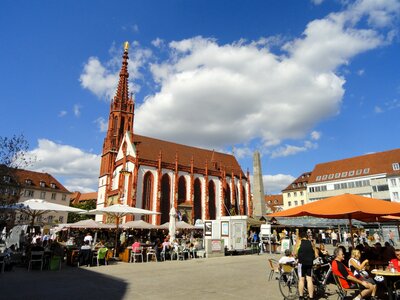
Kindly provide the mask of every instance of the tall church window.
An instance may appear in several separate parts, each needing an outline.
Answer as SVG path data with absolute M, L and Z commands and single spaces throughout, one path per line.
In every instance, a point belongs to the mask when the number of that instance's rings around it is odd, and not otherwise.
M 201 200 L 202 196 L 201 187 L 201 183 L 199 178 L 196 178 L 194 182 L 194 201 L 193 206 L 194 204 L 194 221 L 196 221 L 198 219 L 202 219 L 202 205 Z
M 238 187 L 236 185 L 235 187 L 235 209 L 236 215 L 239 215 L 240 214 L 239 201 L 240 200 L 239 197 Z
M 164 174 L 161 179 L 161 201 L 160 205 L 161 219 L 161 224 L 162 224 L 169 221 L 170 203 L 170 190 L 171 192 L 170 183 L 170 178 L 168 174 Z
M 229 185 L 228 183 L 224 189 L 225 198 L 224 199 L 224 208 L 226 212 L 226 215 L 230 216 L 231 202 L 231 190 Z
M 211 220 L 215 220 L 216 218 L 216 211 L 215 186 L 214 182 L 211 179 L 208 184 L 209 200 L 208 207 L 209 205 L 209 219 Z
M 151 172 L 146 172 L 143 179 L 143 184 L 142 203 L 142 207 L 143 209 L 152 210 L 152 205 L 153 185 L 153 176 Z M 151 216 L 145 215 L 144 214 L 143 219 L 148 222 L 150 217 Z
M 186 200 L 187 195 L 186 192 L 186 180 L 184 176 L 180 176 L 178 182 L 178 205 L 184 203 Z
M 247 197 L 246 190 L 244 186 L 242 186 L 242 191 L 243 201 L 243 205 L 244 215 L 247 215 L 248 213 L 247 201 Z

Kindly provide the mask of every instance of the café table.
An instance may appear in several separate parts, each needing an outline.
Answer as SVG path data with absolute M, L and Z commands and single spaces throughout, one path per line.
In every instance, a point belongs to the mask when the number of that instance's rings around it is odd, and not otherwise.
M 400 280 L 400 272 L 394 271 L 396 272 L 393 272 L 389 270 L 382 270 L 374 269 L 370 272 L 375 275 L 384 277 L 384 282 L 388 292 L 388 298 L 389 300 L 393 300 L 394 299 L 393 295 L 394 289 L 394 283 L 398 280 Z

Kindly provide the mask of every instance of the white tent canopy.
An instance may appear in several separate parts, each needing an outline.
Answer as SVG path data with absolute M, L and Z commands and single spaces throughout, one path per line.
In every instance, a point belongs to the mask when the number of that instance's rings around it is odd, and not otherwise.
M 86 219 L 88 220 L 83 220 L 73 223 L 63 224 L 62 227 L 65 228 L 77 228 L 81 229 L 85 228 L 96 229 L 109 229 L 117 227 L 113 224 L 105 224 L 97 222 L 91 219 Z
M 122 228 L 127 229 L 155 229 L 158 227 L 154 225 L 153 225 L 142 220 L 135 220 L 137 221 L 133 221 L 127 222 L 121 225 Z

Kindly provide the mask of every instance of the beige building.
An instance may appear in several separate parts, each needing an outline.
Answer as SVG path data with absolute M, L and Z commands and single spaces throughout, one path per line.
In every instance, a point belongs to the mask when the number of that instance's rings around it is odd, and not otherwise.
M 283 201 L 283 209 L 286 209 L 301 205 L 308 203 L 307 185 L 311 175 L 311 172 L 306 172 L 302 174 L 294 181 L 287 187 L 282 191 Z
M 13 169 L 7 168 L 7 172 L 2 175 L 2 188 L 0 193 L 1 199 L 8 199 L 7 204 L 25 201 L 31 199 L 42 199 L 54 203 L 62 205 L 69 206 L 71 193 L 58 181 L 51 174 L 18 169 Z M 36 224 L 40 224 L 44 225 L 49 224 L 66 223 L 67 219 L 68 213 L 64 212 L 52 212 L 38 217 L 38 220 L 35 220 Z M 28 224 L 29 221 L 27 216 L 22 214 L 17 214 L 15 218 L 15 224 Z

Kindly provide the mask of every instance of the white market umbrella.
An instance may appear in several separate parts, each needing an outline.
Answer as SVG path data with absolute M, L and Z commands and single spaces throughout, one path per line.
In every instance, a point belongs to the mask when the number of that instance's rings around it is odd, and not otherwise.
M 115 228 L 116 226 L 112 224 L 105 224 L 97 222 L 91 219 L 86 219 L 88 220 L 83 220 L 73 223 L 64 224 L 63 227 L 66 228 L 71 228 L 86 229 L 84 228 L 93 229 L 108 229 Z
M 27 215 L 32 218 L 31 221 L 31 226 L 33 229 L 35 218 L 49 212 L 65 212 L 84 213 L 88 211 L 84 210 L 64 205 L 57 204 L 40 199 L 30 199 L 23 202 L 7 206 L 3 206 L 0 208 L 5 209 L 16 210 Z
M 90 214 L 103 214 L 107 215 L 116 219 L 116 229 L 115 246 L 114 257 L 115 257 L 117 253 L 118 239 L 118 235 L 120 219 L 121 218 L 127 215 L 154 215 L 159 214 L 159 213 L 148 210 L 138 208 L 129 206 L 125 204 L 116 204 L 102 208 L 91 210 L 85 213 Z
M 176 229 L 200 229 L 183 221 L 179 221 L 177 222 L 176 223 Z M 170 223 L 168 222 L 165 223 L 157 227 L 159 229 L 169 229 Z
M 127 222 L 121 225 L 122 228 L 127 229 L 154 229 L 158 227 L 154 225 L 146 222 L 142 220 L 135 220 L 137 221 L 133 221 Z
M 174 206 L 173 206 L 170 211 L 169 216 L 169 228 L 168 226 L 169 231 L 170 241 L 172 241 L 172 243 L 175 239 L 176 227 L 176 218 L 177 214 Z

